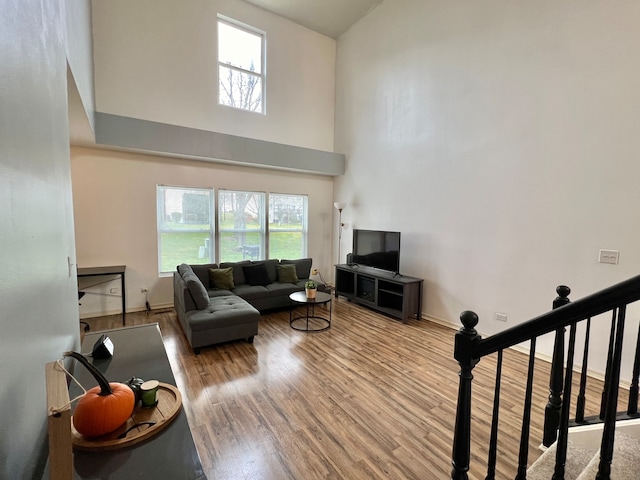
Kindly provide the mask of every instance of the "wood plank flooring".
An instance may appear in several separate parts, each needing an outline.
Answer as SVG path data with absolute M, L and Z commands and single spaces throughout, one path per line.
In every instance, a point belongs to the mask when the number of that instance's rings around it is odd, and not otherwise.
M 290 329 L 288 311 L 263 314 L 254 343 L 234 342 L 202 349 L 201 355 L 192 354 L 173 310 L 127 314 L 127 325 L 159 323 L 199 454 L 209 480 L 418 479 L 449 479 L 459 368 L 453 357 L 454 330 L 423 320 L 410 320 L 408 325 L 341 299 L 334 299 L 332 327 L 322 333 L 305 333 Z M 504 357 L 497 478 L 515 478 L 528 356 L 508 350 Z M 475 369 L 471 479 L 484 479 L 494 388 L 495 358 L 484 359 Z M 534 406 L 530 440 L 529 465 L 539 456 L 544 406 L 547 402 L 549 366 L 546 362 L 536 361 Z M 89 319 L 92 331 L 121 327 L 121 316 Z M 588 411 L 598 408 L 589 402 L 599 399 L 601 384 L 592 380 L 588 393 Z

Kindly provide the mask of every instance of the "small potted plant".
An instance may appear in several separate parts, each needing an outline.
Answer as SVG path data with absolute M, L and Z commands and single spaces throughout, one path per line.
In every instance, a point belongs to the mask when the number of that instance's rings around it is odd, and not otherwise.
M 306 297 L 311 299 L 316 297 L 317 286 L 316 282 L 312 280 L 308 280 L 307 282 L 306 280 L 305 287 Z

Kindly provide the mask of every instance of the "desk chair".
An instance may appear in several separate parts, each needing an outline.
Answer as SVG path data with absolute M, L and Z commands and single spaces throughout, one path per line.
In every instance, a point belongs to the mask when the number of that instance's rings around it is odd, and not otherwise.
M 84 325 L 84 331 L 86 332 L 90 330 L 90 326 L 88 323 L 81 320 L 80 321 L 80 325 Z M 81 291 L 78 291 L 78 302 L 85 294 L 85 292 Z M 79 304 L 80 305 L 81 305 L 80 301 Z

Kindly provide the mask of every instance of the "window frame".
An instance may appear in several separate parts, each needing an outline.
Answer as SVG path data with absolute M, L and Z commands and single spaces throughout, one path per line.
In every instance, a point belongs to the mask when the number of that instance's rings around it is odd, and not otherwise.
M 214 263 L 216 249 L 217 237 L 215 230 L 216 226 L 215 219 L 215 188 L 209 188 L 181 186 L 158 184 L 156 187 L 156 216 L 158 273 L 160 277 L 172 275 L 175 270 L 175 266 L 171 266 L 171 269 L 167 271 L 163 270 L 163 259 L 162 240 L 163 234 L 182 233 L 208 233 L 209 245 L 208 256 L 203 264 Z M 172 214 L 165 211 L 166 202 L 162 205 L 160 192 L 169 190 L 199 191 L 207 192 L 209 197 L 209 228 L 205 230 L 201 228 L 187 228 L 178 230 L 163 228 L 163 223 L 161 220 L 161 212 L 166 216 Z M 166 193 L 161 197 L 166 199 Z M 185 213 L 181 212 L 182 216 Z
M 241 111 L 266 115 L 266 32 L 234 19 L 218 13 L 216 26 L 217 42 L 217 48 L 216 52 L 217 60 L 217 97 L 219 106 L 231 108 Z M 226 63 L 222 63 L 220 59 L 220 36 L 219 27 L 220 23 L 252 35 L 260 36 L 261 42 L 261 50 L 260 54 L 261 64 L 261 69 L 259 74 L 241 67 L 237 67 Z M 239 106 L 229 105 L 221 101 L 221 84 L 220 73 L 221 67 L 229 68 L 242 74 L 254 76 L 260 78 L 261 86 L 261 108 L 257 110 L 246 109 Z
M 272 244 L 271 233 L 285 233 L 289 232 L 294 233 L 301 233 L 302 241 L 300 258 L 306 258 L 308 253 L 308 225 L 309 219 L 308 210 L 309 212 L 308 205 L 309 199 L 307 194 L 295 194 L 289 193 L 269 192 L 267 200 L 267 241 L 267 254 L 269 259 L 270 257 Z M 301 228 L 283 228 L 271 229 L 271 216 L 275 214 L 272 210 L 272 197 L 299 197 L 302 201 L 302 211 Z
M 264 260 L 268 258 L 268 224 L 267 226 L 268 210 L 267 193 L 258 191 L 248 191 L 236 189 L 218 189 L 216 214 L 218 218 L 216 227 L 218 243 L 217 241 L 218 248 L 217 257 L 220 263 L 224 263 L 238 261 L 223 258 L 222 250 L 224 244 L 223 235 L 226 233 L 243 233 L 258 234 L 260 239 L 258 245 L 259 249 L 257 257 L 248 252 L 250 251 L 242 251 L 244 261 L 248 255 L 250 260 Z M 221 208 L 224 208 L 225 202 L 221 201 L 222 196 L 226 194 L 245 194 L 259 197 L 258 228 L 231 229 L 222 227 L 221 213 Z
M 194 187 L 174 185 L 156 184 L 156 195 L 157 264 L 159 277 L 171 276 L 175 270 L 175 265 L 169 265 L 170 271 L 163 271 L 162 244 L 163 234 L 180 233 L 208 233 L 209 243 L 208 257 L 204 257 L 201 264 L 219 264 L 223 262 L 233 262 L 243 260 L 261 261 L 272 258 L 279 258 L 278 255 L 271 256 L 272 235 L 290 232 L 301 233 L 300 258 L 306 258 L 308 250 L 309 196 L 305 194 L 254 191 L 237 189 L 228 189 L 209 187 Z M 166 193 L 159 194 L 168 190 L 197 191 L 207 192 L 209 196 L 209 222 L 208 229 L 196 228 L 173 229 L 163 228 L 162 218 L 166 218 L 172 213 L 166 211 Z M 237 193 L 259 196 L 258 215 L 257 222 L 260 227 L 241 230 L 230 228 L 221 228 L 224 215 L 221 209 L 225 208 L 225 204 L 222 200 L 222 194 Z M 241 231 L 260 234 L 259 254 L 252 257 L 247 251 L 246 258 L 237 259 L 222 259 L 222 251 L 225 233 Z M 272 199 L 279 196 L 286 197 L 298 197 L 302 199 L 301 228 L 271 228 L 270 223 L 276 213 L 272 213 Z M 192 263 L 188 258 L 177 260 L 178 263 Z M 179 212 L 184 215 L 183 209 Z

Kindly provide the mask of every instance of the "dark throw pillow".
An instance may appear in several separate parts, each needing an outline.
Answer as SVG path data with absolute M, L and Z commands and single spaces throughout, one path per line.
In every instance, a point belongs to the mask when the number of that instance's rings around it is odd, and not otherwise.
M 297 283 L 299 279 L 296 272 L 296 266 L 292 264 L 284 265 L 280 264 L 276 266 L 277 270 L 278 281 L 281 283 Z
M 243 266 L 243 272 L 247 283 L 252 286 L 263 286 L 267 285 L 271 283 L 265 266 L 263 263 L 247 266 Z
M 232 267 L 220 269 L 209 268 L 209 275 L 210 283 L 213 287 L 223 289 L 230 290 L 234 288 L 233 271 Z

